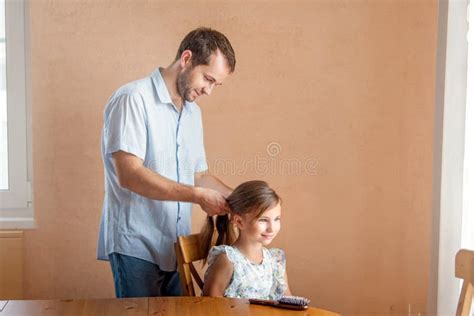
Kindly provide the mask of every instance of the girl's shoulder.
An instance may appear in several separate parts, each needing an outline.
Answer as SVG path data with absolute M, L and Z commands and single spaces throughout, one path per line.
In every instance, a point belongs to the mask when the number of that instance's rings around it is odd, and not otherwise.
M 237 257 L 236 250 L 234 247 L 227 245 L 218 245 L 220 246 L 215 246 L 210 249 L 209 254 L 207 260 L 209 266 L 213 264 L 218 257 L 223 254 L 227 256 L 228 260 L 232 263 L 234 263 L 235 262 Z

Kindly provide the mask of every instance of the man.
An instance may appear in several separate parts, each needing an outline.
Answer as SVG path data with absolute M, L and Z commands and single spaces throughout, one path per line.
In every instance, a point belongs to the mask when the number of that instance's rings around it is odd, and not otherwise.
M 166 68 L 158 68 L 149 77 L 126 84 L 120 88 L 110 97 L 104 113 L 104 123 L 101 146 L 105 172 L 105 194 L 98 245 L 98 259 L 110 261 L 117 297 L 160 296 L 181 295 L 181 289 L 173 245 L 179 235 L 190 235 L 191 208 L 193 203 L 199 204 L 208 215 L 224 214 L 229 210 L 225 199 L 232 190 L 218 179 L 208 173 L 203 140 L 203 133 L 200 109 L 194 101 L 203 94 L 210 95 L 214 87 L 222 84 L 225 78 L 233 72 L 235 67 L 235 55 L 229 40 L 221 33 L 208 28 L 198 28 L 187 35 L 180 45 L 174 62 Z

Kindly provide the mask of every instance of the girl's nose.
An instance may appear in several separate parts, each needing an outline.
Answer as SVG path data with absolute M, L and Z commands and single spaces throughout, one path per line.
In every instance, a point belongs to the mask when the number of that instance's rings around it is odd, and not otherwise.
M 269 223 L 267 227 L 267 232 L 273 232 L 273 224 L 271 223 Z

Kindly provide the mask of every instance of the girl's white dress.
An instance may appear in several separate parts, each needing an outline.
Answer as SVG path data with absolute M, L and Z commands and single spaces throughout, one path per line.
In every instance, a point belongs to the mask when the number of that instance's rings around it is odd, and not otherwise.
M 207 260 L 210 268 L 220 254 L 225 254 L 234 267 L 234 271 L 229 284 L 224 293 L 225 297 L 239 298 L 278 299 L 283 295 L 287 288 L 285 280 L 285 270 L 286 260 L 284 251 L 277 248 L 268 249 L 263 247 L 263 261 L 259 264 L 253 263 L 235 247 L 224 245 L 212 247 Z M 209 269 L 205 273 L 204 281 L 206 281 Z

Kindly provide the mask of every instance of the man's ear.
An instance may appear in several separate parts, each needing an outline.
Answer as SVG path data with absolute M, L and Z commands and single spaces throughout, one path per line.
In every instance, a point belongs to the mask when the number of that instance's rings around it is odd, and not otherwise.
M 191 64 L 192 54 L 193 53 L 189 50 L 186 50 L 182 52 L 180 59 L 180 65 L 183 69 L 184 68 L 189 64 Z

